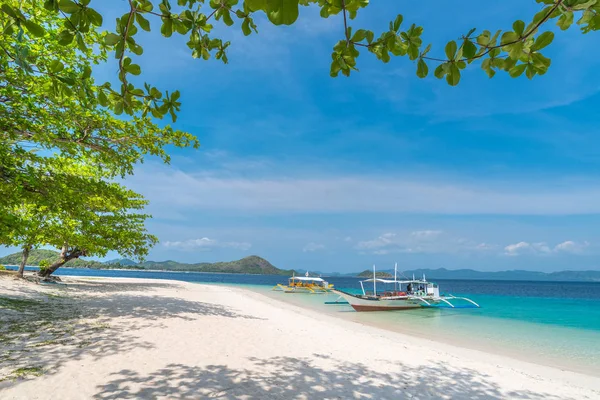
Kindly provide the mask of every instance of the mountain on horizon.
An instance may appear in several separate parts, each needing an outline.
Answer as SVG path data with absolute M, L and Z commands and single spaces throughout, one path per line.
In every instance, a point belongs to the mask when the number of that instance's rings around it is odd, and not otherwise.
M 572 281 L 595 282 L 600 282 L 600 271 L 589 270 L 585 271 L 561 271 L 548 273 L 538 271 L 512 270 L 492 272 L 477 271 L 472 269 L 449 270 L 445 268 L 439 268 L 437 269 L 416 269 L 412 270 L 398 271 L 398 278 L 410 278 L 414 277 L 420 279 L 424 274 L 427 279 L 453 279 L 476 280 L 512 280 L 535 281 Z M 390 273 L 393 277 L 394 269 L 386 269 L 380 271 Z M 354 277 L 360 274 L 353 274 Z
M 270 262 L 265 259 L 255 255 L 252 255 L 241 259 L 229 262 L 203 263 L 182 263 L 170 260 L 158 262 L 154 261 L 146 261 L 140 264 L 128 259 L 117 259 L 104 262 L 100 262 L 92 260 L 78 259 L 71 260 L 63 267 L 80 268 L 103 269 L 123 269 L 185 271 L 194 272 L 257 274 L 286 275 L 291 275 L 293 270 L 283 270 L 273 266 Z M 59 252 L 51 250 L 39 249 L 30 251 L 27 266 L 38 266 L 42 260 L 55 261 L 59 256 Z M 0 265 L 20 265 L 22 254 L 18 252 L 0 258 Z

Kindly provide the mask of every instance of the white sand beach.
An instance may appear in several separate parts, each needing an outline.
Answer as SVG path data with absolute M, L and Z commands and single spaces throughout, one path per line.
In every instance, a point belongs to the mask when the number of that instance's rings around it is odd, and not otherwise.
M 31 284 L 0 276 L 0 299 L 20 299 L 26 302 L 0 302 L 0 339 L 0 399 L 11 399 L 372 399 L 600 399 L 600 378 L 560 370 L 477 351 L 465 349 L 363 325 L 287 304 L 244 289 L 170 281 L 133 279 L 68 278 L 66 286 L 50 287 Z M 36 333 L 22 325 L 37 328 Z

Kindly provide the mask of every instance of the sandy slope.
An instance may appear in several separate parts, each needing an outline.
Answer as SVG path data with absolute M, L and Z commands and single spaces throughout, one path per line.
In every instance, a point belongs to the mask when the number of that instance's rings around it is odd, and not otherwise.
M 6 372 L 12 368 L 34 366 L 43 368 L 43 376 L 0 382 L 0 399 L 121 399 L 125 398 L 272 399 L 426 399 L 434 398 L 473 399 L 501 398 L 526 399 L 600 399 L 600 379 L 441 344 L 361 325 L 292 306 L 245 290 L 180 282 L 130 279 L 72 280 L 66 289 L 50 289 L 3 279 L 0 283 L 0 296 L 55 299 L 46 292 L 68 294 L 67 298 L 59 298 L 66 314 L 79 316 L 71 322 L 70 340 L 34 347 L 39 338 L 23 338 L 24 345 L 34 350 L 21 354 L 18 361 L 0 363 L 0 371 Z

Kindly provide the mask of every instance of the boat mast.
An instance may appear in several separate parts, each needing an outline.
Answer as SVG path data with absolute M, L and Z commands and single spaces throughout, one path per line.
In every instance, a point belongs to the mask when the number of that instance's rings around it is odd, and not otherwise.
M 394 274 L 394 285 L 395 291 L 398 291 L 397 282 L 397 262 L 395 263 Z
M 376 296 L 376 274 L 375 265 L 373 265 L 373 284 L 374 292 L 374 296 Z

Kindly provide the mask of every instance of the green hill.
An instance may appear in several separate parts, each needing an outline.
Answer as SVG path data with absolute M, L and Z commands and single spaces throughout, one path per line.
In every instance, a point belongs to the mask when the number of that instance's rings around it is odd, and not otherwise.
M 293 271 L 278 269 L 266 260 L 258 256 L 252 255 L 239 260 L 228 262 L 206 263 L 182 263 L 170 260 L 160 262 L 152 261 L 147 261 L 141 264 L 137 264 L 131 260 L 125 259 L 112 260 L 105 263 L 91 260 L 78 259 L 72 260 L 65 264 L 65 267 L 80 268 L 107 269 L 129 269 L 183 271 L 224 273 L 291 275 Z M 59 258 L 59 252 L 50 250 L 38 249 L 40 250 L 32 250 L 28 259 L 27 265 L 36 266 L 43 260 L 47 260 L 51 262 Z M 0 258 L 0 265 L 19 265 L 21 261 L 21 253 L 16 253 Z
M 103 262 L 105 263 L 103 264 L 118 264 L 123 266 L 127 266 L 136 265 L 138 264 L 134 261 L 130 259 L 124 258 L 120 259 L 115 259 Z
M 211 272 L 220 273 L 235 273 L 258 274 L 287 275 L 291 275 L 292 270 L 282 270 L 275 267 L 266 260 L 258 256 L 252 255 L 236 261 L 227 262 L 205 263 L 196 263 L 192 264 L 186 263 L 182 263 L 170 260 L 159 262 L 151 261 L 147 261 L 141 264 L 145 269 L 153 269 L 181 271 Z
M 372 278 L 373 276 L 373 271 L 369 270 L 365 270 L 357 275 L 358 277 L 365 278 Z M 375 275 L 376 275 L 377 278 L 392 278 L 393 276 L 392 274 L 385 272 L 381 271 L 377 271 Z

